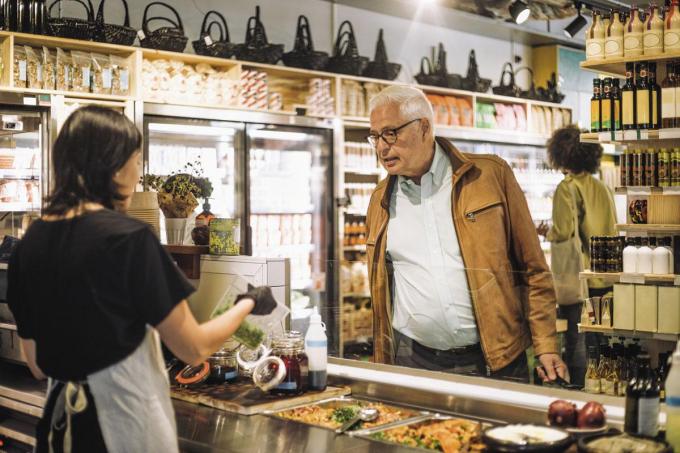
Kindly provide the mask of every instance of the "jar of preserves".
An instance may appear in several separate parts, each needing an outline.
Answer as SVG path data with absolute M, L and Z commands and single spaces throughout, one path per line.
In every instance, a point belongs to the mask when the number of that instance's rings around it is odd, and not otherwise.
M 210 373 L 207 381 L 212 384 L 221 384 L 226 382 L 228 383 L 236 381 L 239 375 L 238 372 L 238 366 L 235 351 L 223 348 L 211 355 L 208 360 L 210 367 Z
M 272 389 L 272 393 L 284 394 L 289 395 L 302 393 L 307 390 L 309 369 L 308 364 L 308 359 L 304 347 L 304 338 L 300 332 L 291 331 L 273 339 L 271 355 L 280 358 L 284 365 L 286 370 L 285 377 L 277 386 Z

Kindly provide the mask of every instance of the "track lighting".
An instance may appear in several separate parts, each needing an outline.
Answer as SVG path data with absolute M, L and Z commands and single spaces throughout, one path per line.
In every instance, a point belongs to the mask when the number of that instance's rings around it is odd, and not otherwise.
M 572 38 L 582 29 L 587 25 L 587 20 L 581 14 L 581 4 L 577 2 L 576 6 L 577 10 L 577 15 L 575 19 L 569 24 L 565 27 L 564 32 L 567 37 Z
M 531 11 L 528 6 L 524 1 L 520 0 L 514 0 L 510 6 L 509 11 L 513 19 L 516 24 L 521 24 L 527 20 L 530 16 Z

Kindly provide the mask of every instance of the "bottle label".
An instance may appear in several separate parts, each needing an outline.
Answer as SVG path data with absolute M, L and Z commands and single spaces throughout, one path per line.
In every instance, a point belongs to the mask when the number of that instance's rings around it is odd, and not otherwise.
M 600 114 L 600 100 L 591 101 L 591 131 L 599 131 L 601 126 L 600 119 L 601 121 Z
M 637 32 L 630 32 L 625 35 L 624 40 L 624 52 L 629 55 L 638 55 L 642 54 L 642 44 L 641 33 Z
M 614 129 L 616 130 L 620 130 L 621 128 L 620 107 L 621 104 L 619 100 L 615 100 L 614 103 L 614 108 L 612 122 L 613 120 Z
M 659 120 L 658 117 L 658 92 L 654 91 L 652 91 L 652 101 L 651 122 L 654 126 L 658 125 Z
M 650 53 L 647 51 L 657 51 L 661 52 L 663 50 L 662 31 L 660 30 L 651 30 L 644 33 L 643 39 L 644 49 L 645 54 Z
M 611 99 L 607 99 L 602 101 L 601 123 L 602 129 L 609 130 L 612 128 L 611 115 Z
M 676 106 L 676 89 L 673 87 L 669 88 L 662 88 L 661 92 L 662 102 L 662 119 L 671 118 L 675 118 L 676 114 L 675 112 Z
M 623 116 L 622 120 L 624 125 L 634 125 L 634 104 L 633 106 L 634 93 L 631 91 L 626 91 L 622 93 L 623 110 L 622 115 Z
M 660 402 L 658 397 L 646 398 L 640 397 L 638 404 L 638 425 L 637 434 L 654 437 L 658 434 L 658 419 L 660 407 Z
M 678 407 L 680 407 L 680 396 L 670 396 L 666 395 L 666 400 L 665 402 L 667 406 Z
M 650 107 L 649 90 L 638 90 L 637 95 L 637 125 L 649 123 L 650 117 L 649 113 Z
M 623 56 L 623 39 L 620 35 L 619 37 L 615 37 L 607 38 L 605 42 L 605 55 L 608 57 Z
M 601 390 L 600 381 L 599 379 L 590 378 L 586 378 L 585 381 L 585 391 L 592 394 L 599 394 Z
M 597 59 L 598 58 L 602 58 L 604 55 L 604 40 L 602 39 L 595 38 L 587 40 L 586 47 L 586 57 L 590 59 L 593 58 Z
M 670 30 L 665 32 L 664 37 L 664 46 L 667 51 L 671 48 L 680 48 L 680 33 L 676 30 Z
M 601 380 L 601 393 L 603 393 L 607 395 L 615 396 L 616 394 L 616 386 L 614 381 L 606 380 Z

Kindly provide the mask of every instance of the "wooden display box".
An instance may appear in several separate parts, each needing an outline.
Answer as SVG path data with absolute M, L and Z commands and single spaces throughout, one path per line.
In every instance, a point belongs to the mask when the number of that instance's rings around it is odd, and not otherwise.
M 178 267 L 184 272 L 187 278 L 196 280 L 200 278 L 200 259 L 201 255 L 209 254 L 208 246 L 182 245 L 165 245 L 165 249 L 171 254 L 177 263 Z

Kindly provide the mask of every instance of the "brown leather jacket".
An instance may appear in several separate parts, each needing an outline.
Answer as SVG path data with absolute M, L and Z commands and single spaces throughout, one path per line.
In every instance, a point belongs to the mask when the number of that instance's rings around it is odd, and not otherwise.
M 452 214 L 470 290 L 482 348 L 488 365 L 494 372 L 509 364 L 533 343 L 535 354 L 557 353 L 556 336 L 556 303 L 553 283 L 524 195 L 507 163 L 499 157 L 488 155 L 462 154 L 447 140 L 437 136 L 436 141 L 450 157 L 453 173 Z M 390 197 L 398 177 L 390 176 L 379 183 L 372 195 L 367 214 L 367 251 L 370 286 L 373 308 L 374 360 L 380 363 L 393 363 L 394 357 L 392 322 L 392 304 L 389 279 L 386 263 L 386 237 Z

